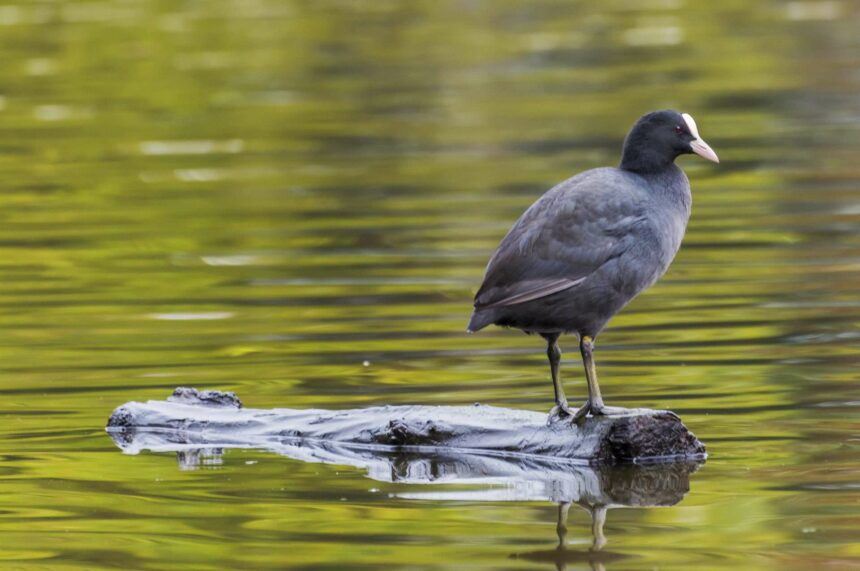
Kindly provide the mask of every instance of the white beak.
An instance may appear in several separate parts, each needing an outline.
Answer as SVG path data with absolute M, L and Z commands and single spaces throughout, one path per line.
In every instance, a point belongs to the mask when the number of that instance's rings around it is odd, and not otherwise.
M 698 138 L 690 142 L 690 145 L 694 153 L 706 159 L 715 163 L 719 163 L 720 162 L 718 157 L 711 147 L 700 138 Z
M 706 159 L 715 163 L 719 163 L 719 159 L 717 155 L 705 141 L 699 136 L 696 124 L 693 118 L 688 114 L 684 113 L 682 116 L 691 133 L 696 138 L 689 143 L 694 153 Z

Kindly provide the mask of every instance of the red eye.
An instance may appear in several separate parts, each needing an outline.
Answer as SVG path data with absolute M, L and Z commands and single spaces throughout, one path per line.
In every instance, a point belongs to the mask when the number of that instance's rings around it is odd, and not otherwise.
M 678 135 L 680 135 L 684 134 L 684 130 L 680 125 L 676 125 L 674 128 L 674 132 Z

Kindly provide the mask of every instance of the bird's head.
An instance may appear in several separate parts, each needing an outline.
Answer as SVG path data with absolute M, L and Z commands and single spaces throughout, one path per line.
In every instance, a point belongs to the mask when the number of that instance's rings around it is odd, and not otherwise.
M 621 165 L 622 169 L 638 172 L 652 172 L 660 170 L 670 164 L 680 155 L 694 153 L 712 162 L 719 163 L 717 155 L 699 135 L 697 126 L 691 115 L 671 110 L 650 112 L 639 119 L 628 134 L 624 142 Z

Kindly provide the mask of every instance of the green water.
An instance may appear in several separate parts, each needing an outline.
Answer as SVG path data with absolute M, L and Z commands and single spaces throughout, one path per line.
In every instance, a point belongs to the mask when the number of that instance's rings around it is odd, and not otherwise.
M 860 165 L 860 39 L 857 5 L 850 2 L 619 2 L 420 0 L 399 2 L 240 0 L 36 2 L 0 6 L 0 392 L 0 569 L 749 569 L 860 569 Z M 622 136 L 640 113 L 667 106 L 691 113 L 723 162 L 718 167 L 690 156 L 680 160 L 693 184 L 694 212 L 682 250 L 664 280 L 615 318 L 599 340 L 596 356 L 608 404 L 672 408 L 708 446 L 711 459 L 689 478 L 690 492 L 675 506 L 610 509 L 605 524 L 607 557 L 593 555 L 589 514 L 571 508 L 565 557 L 519 555 L 555 550 L 557 505 L 547 501 L 501 501 L 500 495 L 456 497 L 476 485 L 378 482 L 356 467 L 306 463 L 263 451 L 231 450 L 207 457 L 197 470 L 179 469 L 174 453 L 122 455 L 102 429 L 113 408 L 130 400 L 163 399 L 178 385 L 235 390 L 249 407 L 347 408 L 386 403 L 490 404 L 548 411 L 552 391 L 541 341 L 512 331 L 463 332 L 484 264 L 509 225 L 544 189 L 580 170 L 617 162 Z M 586 392 L 571 338 L 563 368 L 568 395 L 577 402 Z

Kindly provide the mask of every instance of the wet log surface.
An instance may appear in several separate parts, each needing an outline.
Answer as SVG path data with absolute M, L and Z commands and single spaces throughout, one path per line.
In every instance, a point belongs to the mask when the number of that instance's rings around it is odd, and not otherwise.
M 455 452 L 505 457 L 528 456 L 587 461 L 593 464 L 611 464 L 700 460 L 705 457 L 705 448 L 673 412 L 631 408 L 608 416 L 588 418 L 581 426 L 564 419 L 548 421 L 547 414 L 482 405 L 466 406 L 386 406 L 335 411 L 312 409 L 244 409 L 235 393 L 178 388 L 167 401 L 130 402 L 115 409 L 108 422 L 107 430 L 124 452 L 135 453 L 143 449 L 159 450 L 190 448 L 271 448 L 279 446 L 323 450 L 333 447 L 359 455 L 361 451 L 382 452 L 389 451 L 431 453 Z

